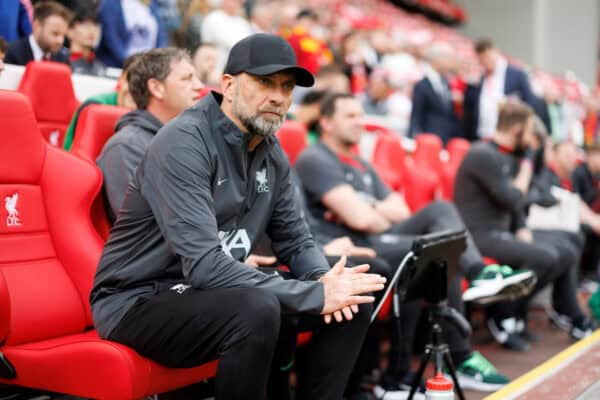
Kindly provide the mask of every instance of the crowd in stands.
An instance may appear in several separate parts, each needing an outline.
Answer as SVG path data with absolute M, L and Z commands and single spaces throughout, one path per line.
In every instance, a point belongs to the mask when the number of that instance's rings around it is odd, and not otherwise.
M 124 236 L 127 218 L 134 222 L 135 199 L 124 205 L 125 193 L 145 179 L 135 174 L 157 132 L 166 125 L 194 129 L 184 111 L 194 105 L 211 114 L 231 92 L 228 60 L 235 44 L 261 33 L 277 33 L 292 48 L 298 64 L 315 76 L 315 85 L 295 88 L 279 76 L 246 83 L 246 88 L 280 85 L 292 103 L 267 112 L 285 115 L 303 127 L 306 147 L 292 163 L 289 199 L 296 204 L 328 266 L 336 268 L 340 256 L 348 257 L 348 266 L 371 264 L 371 271 L 390 279 L 416 236 L 448 229 L 467 229 L 467 248 L 459 262 L 459 274 L 449 285 L 448 304 L 465 315 L 465 302 L 486 304 L 486 323 L 494 339 L 507 349 L 527 352 L 538 339 L 528 328 L 528 308 L 534 295 L 552 284 L 550 311 L 552 319 L 577 341 L 595 330 L 595 322 L 578 302 L 577 291 L 583 276 L 600 281 L 600 94 L 587 91 L 574 79 L 557 80 L 542 72 L 530 73 L 485 39 L 468 46 L 445 28 L 437 28 L 448 40 L 397 31 L 388 19 L 373 17 L 371 8 L 405 19 L 404 11 L 374 0 L 349 2 L 317 1 L 90 0 L 54 1 L 4 0 L 0 14 L 0 75 L 4 63 L 22 65 L 35 61 L 53 61 L 70 65 L 73 73 L 106 76 L 109 68 L 121 69 L 114 91 L 93 96 L 78 106 L 61 146 L 70 151 L 82 111 L 93 103 L 127 108 L 96 161 L 104 177 L 103 195 L 110 224 L 117 222 L 116 236 Z M 401 305 L 400 324 L 387 324 L 391 348 L 388 368 L 366 391 L 363 383 L 380 364 L 378 330 L 363 332 L 356 321 L 348 330 L 366 338 L 360 352 L 344 354 L 355 370 L 342 371 L 331 379 L 351 379 L 343 391 L 346 399 L 388 399 L 406 398 L 413 376 L 411 361 L 422 305 L 417 301 Z M 462 140 L 468 150 L 453 165 L 451 192 L 444 201 L 437 186 L 433 198 L 416 206 L 409 197 L 406 177 L 399 181 L 390 178 L 376 154 L 360 154 L 368 122 L 382 128 L 375 141 L 401 141 L 405 136 L 418 141 L 433 137 L 440 149 Z M 444 330 L 462 387 L 494 392 L 509 381 L 449 323 Z M 294 344 L 284 354 L 276 354 L 267 393 L 273 399 L 288 399 Z M 125 342 L 130 332 L 115 321 L 117 311 L 100 303 L 102 286 L 98 282 L 91 301 L 108 316 L 101 335 Z M 252 266 L 269 266 L 277 261 L 269 251 L 235 255 L 230 248 L 227 254 Z M 547 220 L 563 214 L 565 204 L 575 204 L 571 229 L 565 229 L 563 219 L 543 228 L 535 214 Z M 163 177 L 173 191 L 151 186 L 156 196 L 178 196 L 174 175 Z M 443 178 L 438 165 L 421 165 L 421 174 Z M 593 316 L 600 319 L 600 290 L 590 300 Z M 174 160 L 179 173 L 188 173 L 183 160 Z M 157 148 L 154 163 L 167 162 Z M 339 312 L 328 317 L 340 321 L 347 317 Z M 219 217 L 227 213 L 225 202 L 219 205 Z M 150 310 L 141 307 L 138 316 L 128 316 L 132 321 Z M 164 363 L 179 366 L 173 358 L 164 357 Z M 221 196 L 218 182 L 211 190 Z M 153 343 L 149 354 L 160 354 Z M 162 209 L 166 217 L 175 211 Z

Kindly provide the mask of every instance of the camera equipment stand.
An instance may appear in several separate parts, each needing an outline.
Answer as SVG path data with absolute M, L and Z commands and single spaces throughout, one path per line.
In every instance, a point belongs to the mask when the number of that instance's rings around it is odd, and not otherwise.
M 459 331 L 463 337 L 467 338 L 471 333 L 471 329 L 467 320 L 457 311 L 446 304 L 445 297 L 445 291 L 430 290 L 425 299 L 428 324 L 431 328 L 430 342 L 426 346 L 418 369 L 411 386 L 411 390 L 408 399 L 411 400 L 416 392 L 423 377 L 424 372 L 428 362 L 433 358 L 435 375 L 439 372 L 443 373 L 444 367 L 448 370 L 453 381 L 455 390 L 460 400 L 466 399 L 457 378 L 456 371 L 450 352 L 448 345 L 444 342 L 441 324 L 443 319 L 452 323 Z M 436 272 L 431 281 L 433 288 L 438 284 L 446 283 L 446 263 L 437 261 L 431 270 Z

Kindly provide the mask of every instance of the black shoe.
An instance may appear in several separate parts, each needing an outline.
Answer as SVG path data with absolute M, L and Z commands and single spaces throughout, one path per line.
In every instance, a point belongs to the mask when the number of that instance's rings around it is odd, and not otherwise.
M 540 342 L 541 338 L 540 336 L 533 333 L 529 330 L 526 328 L 522 331 L 518 333 L 519 337 L 527 342 L 531 343 L 535 343 Z
M 588 318 L 582 318 L 573 323 L 569 333 L 572 339 L 576 340 L 580 340 L 587 337 L 591 335 L 596 328 L 594 322 Z
M 494 339 L 504 347 L 513 350 L 521 352 L 525 352 L 530 350 L 530 346 L 528 342 L 521 338 L 516 331 L 516 318 L 508 318 L 498 322 L 494 318 L 490 318 L 487 322 L 488 328 Z

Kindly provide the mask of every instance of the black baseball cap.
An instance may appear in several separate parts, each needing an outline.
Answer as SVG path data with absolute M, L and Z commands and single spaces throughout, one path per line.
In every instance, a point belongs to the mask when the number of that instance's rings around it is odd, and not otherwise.
M 279 36 L 271 34 L 258 33 L 245 38 L 235 44 L 230 51 L 224 73 L 232 75 L 236 75 L 243 72 L 253 75 L 263 76 L 272 74 L 283 71 L 288 71 L 294 74 L 296 85 L 306 87 L 311 87 L 314 83 L 314 77 L 308 70 L 297 65 L 297 60 L 294 52 L 292 48 L 286 40 Z

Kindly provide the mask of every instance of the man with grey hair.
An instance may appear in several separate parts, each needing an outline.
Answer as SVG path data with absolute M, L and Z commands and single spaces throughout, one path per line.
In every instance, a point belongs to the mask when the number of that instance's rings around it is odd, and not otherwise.
M 324 256 L 315 244 L 299 209 L 287 159 L 274 134 L 283 123 L 295 85 L 311 86 L 315 80 L 308 71 L 298 66 L 291 46 L 283 38 L 267 34 L 255 34 L 235 44 L 230 53 L 221 83 L 222 95 L 212 92 L 161 129 L 152 141 L 132 180 L 101 258 L 91 295 L 92 311 L 96 327 L 101 337 L 122 343 L 168 367 L 188 368 L 219 358 L 216 380 L 216 399 L 266 399 L 268 378 L 271 371 L 291 368 L 278 362 L 282 353 L 286 353 L 290 329 L 315 330 L 312 341 L 296 361 L 298 376 L 296 399 L 340 400 L 367 331 L 374 298 L 367 293 L 383 289 L 385 278 L 368 272 L 368 264 L 346 269 L 344 257 L 331 270 Z M 282 263 L 289 266 L 293 279 L 285 279 L 274 270 L 266 271 L 249 266 L 245 260 L 265 233 L 270 238 L 273 252 Z M 270 398 L 283 398 L 269 393 Z
M 425 77 L 415 85 L 413 92 L 411 118 L 410 116 L 409 136 L 413 137 L 421 133 L 433 133 L 439 136 L 446 143 L 450 138 L 463 136 L 463 130 L 459 119 L 455 112 L 450 89 L 445 75 L 449 73 L 454 65 L 454 58 L 451 47 L 445 43 L 438 42 L 430 45 L 425 54 L 429 64 L 425 68 Z
M 129 68 L 127 78 L 129 90 L 137 109 L 122 116 L 116 126 L 116 133 L 107 142 L 97 160 L 98 165 L 102 171 L 104 179 L 103 187 L 107 206 L 108 216 L 111 222 L 115 220 L 120 206 L 127 190 L 127 186 L 151 141 L 160 128 L 187 108 L 193 105 L 198 96 L 198 92 L 203 86 L 197 76 L 189 55 L 186 51 L 172 47 L 151 50 L 140 55 Z

